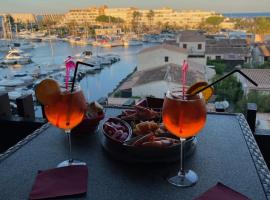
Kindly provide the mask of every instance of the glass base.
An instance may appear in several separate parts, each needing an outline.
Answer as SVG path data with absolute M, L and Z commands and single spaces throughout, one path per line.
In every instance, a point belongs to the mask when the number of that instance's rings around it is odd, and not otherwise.
M 190 170 L 189 170 L 182 175 L 179 174 L 175 176 L 168 179 L 168 182 L 175 186 L 180 187 L 188 187 L 192 186 L 196 184 L 198 180 L 198 176 L 197 175 L 194 171 Z
M 57 168 L 70 166 L 81 165 L 86 165 L 86 163 L 81 161 L 75 160 L 66 160 L 62 162 L 57 165 Z

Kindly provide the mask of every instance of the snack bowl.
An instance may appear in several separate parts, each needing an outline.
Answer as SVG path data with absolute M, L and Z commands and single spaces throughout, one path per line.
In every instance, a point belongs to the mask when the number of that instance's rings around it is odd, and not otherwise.
M 103 122 L 101 126 L 101 131 L 103 135 L 105 135 L 106 138 L 109 143 L 112 143 L 118 145 L 122 145 L 122 144 L 130 139 L 132 135 L 132 130 L 130 125 L 126 122 L 125 121 L 118 118 L 109 118 Z
M 100 121 L 103 120 L 105 115 L 103 114 L 100 115 L 92 117 L 89 117 L 85 116 L 81 123 L 73 129 L 72 128 L 72 133 L 79 134 L 83 134 L 94 133 L 97 128 L 98 128 L 99 124 Z
M 120 141 L 114 138 L 104 130 L 104 123 L 100 125 L 101 127 L 99 133 L 100 140 L 103 147 L 107 153 L 115 159 L 121 161 L 132 163 L 151 163 L 156 162 L 160 163 L 164 162 L 166 163 L 179 161 L 180 156 L 180 142 L 174 144 L 169 146 L 147 146 L 133 145 L 136 140 L 140 139 L 144 139 L 142 138 L 147 137 L 151 134 L 142 135 L 138 136 L 131 132 L 132 130 L 129 124 L 123 120 L 116 118 L 112 119 L 116 121 L 125 124 L 125 126 L 129 127 L 129 133 L 127 137 Z M 197 141 L 196 137 L 192 137 L 187 139 L 184 148 L 185 153 L 185 157 L 191 156 L 194 152 L 196 147 Z M 180 140 L 169 133 L 165 133 L 161 137 L 169 138 Z
M 100 121 L 104 119 L 105 115 L 104 111 L 102 106 L 96 102 L 92 102 L 87 104 L 87 109 L 83 119 L 79 125 L 75 127 L 72 131 L 72 133 L 81 134 L 93 133 L 98 127 Z

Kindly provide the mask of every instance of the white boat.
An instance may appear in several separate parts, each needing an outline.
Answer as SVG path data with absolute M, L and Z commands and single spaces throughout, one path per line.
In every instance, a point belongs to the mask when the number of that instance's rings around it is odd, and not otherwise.
M 0 81 L 0 86 L 7 87 L 15 87 L 20 86 L 24 84 L 24 81 L 16 79 L 4 79 Z
M 87 45 L 88 44 L 88 40 L 87 39 L 83 39 L 79 37 L 74 37 L 76 38 L 70 38 L 69 41 L 71 44 L 76 45 Z
M 143 42 L 139 40 L 131 39 L 132 40 L 128 40 L 124 41 L 124 46 L 138 46 L 143 45 Z
M 11 91 L 9 92 L 8 93 L 9 99 L 13 101 L 14 101 L 18 98 L 22 96 L 22 93 L 19 91 Z
M 4 61 L 2 62 L 5 64 L 28 64 L 32 62 L 31 57 L 23 52 L 22 50 L 18 49 L 11 49 L 5 57 Z
M 99 45 L 102 47 L 108 48 L 120 46 L 123 46 L 123 41 L 121 40 L 110 40 L 106 42 L 105 42 Z
M 81 53 L 75 55 L 76 58 L 81 61 L 84 61 L 91 58 L 92 56 L 92 51 L 88 50 L 87 50 L 85 51 L 84 51 Z
M 22 50 L 27 50 L 35 48 L 35 45 L 33 43 L 29 42 L 24 42 L 26 41 L 20 42 L 21 41 L 17 42 L 14 42 L 14 43 L 13 47 L 18 48 Z
M 120 56 L 116 54 L 104 54 L 106 55 L 102 55 L 105 57 L 106 57 L 106 58 L 111 60 L 112 64 L 116 62 L 120 61 Z

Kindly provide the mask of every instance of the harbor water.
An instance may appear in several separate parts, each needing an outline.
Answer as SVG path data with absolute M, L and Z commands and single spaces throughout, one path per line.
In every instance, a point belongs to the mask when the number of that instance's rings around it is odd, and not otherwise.
M 111 65 L 107 66 L 93 74 L 87 74 L 80 80 L 80 84 L 88 101 L 97 100 L 102 97 L 107 97 L 108 93 L 112 92 L 117 86 L 122 79 L 123 79 L 135 69 L 136 65 L 136 55 L 141 49 L 146 47 L 148 45 L 139 46 L 123 47 L 105 48 L 90 46 L 91 45 L 83 46 L 71 46 L 69 43 L 61 41 L 57 41 L 53 42 L 47 42 L 35 43 L 35 48 L 25 52 L 32 56 L 33 63 L 26 65 L 19 66 L 17 65 L 13 66 L 9 66 L 6 68 L 0 68 L 0 80 L 3 80 L 4 78 L 13 76 L 16 74 L 24 74 L 22 73 L 31 74 L 36 70 L 40 70 L 44 72 L 58 69 L 64 71 L 64 60 L 69 56 L 73 56 L 77 54 L 81 53 L 86 50 L 92 51 L 94 56 L 99 55 L 107 54 L 111 53 L 119 55 L 121 60 Z M 6 53 L 1 52 L 0 57 L 4 57 Z M 20 79 L 20 77 L 16 77 L 16 79 Z M 80 71 L 80 68 L 77 70 Z

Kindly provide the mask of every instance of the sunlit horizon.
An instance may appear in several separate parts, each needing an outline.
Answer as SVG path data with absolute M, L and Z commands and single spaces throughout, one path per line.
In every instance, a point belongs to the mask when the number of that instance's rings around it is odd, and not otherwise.
M 197 10 L 214 11 L 220 13 L 247 13 L 270 12 L 270 7 L 265 5 L 269 5 L 269 0 L 262 0 L 258 1 L 250 0 L 225 0 L 217 2 L 213 2 L 212 0 L 203 0 L 205 1 L 197 0 L 186 1 L 182 0 L 170 0 L 166 1 L 166 4 L 160 0 L 153 1 L 149 2 L 141 0 L 137 0 L 136 2 L 129 0 L 119 0 L 115 1 L 103 0 L 94 0 L 90 2 L 87 0 L 78 0 L 74 1 L 68 0 L 28 0 L 24 1 L 20 0 L 11 0 L 0 3 L 0 13 L 32 13 L 36 14 L 49 13 L 63 13 L 67 12 L 71 9 L 78 8 L 84 8 L 96 6 L 97 7 L 104 5 L 106 5 L 111 8 L 118 7 L 136 7 L 140 9 L 158 9 L 164 7 L 168 7 L 177 10 Z

